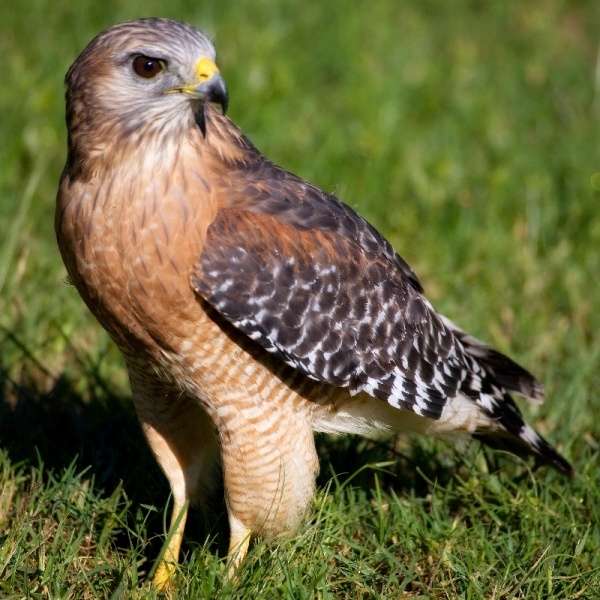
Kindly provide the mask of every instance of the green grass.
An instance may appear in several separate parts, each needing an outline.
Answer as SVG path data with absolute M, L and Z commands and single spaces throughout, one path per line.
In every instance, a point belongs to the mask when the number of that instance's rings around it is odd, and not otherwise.
M 267 156 L 354 206 L 380 228 L 418 273 L 435 305 L 464 328 L 514 357 L 541 377 L 549 396 L 543 407 L 527 411 L 529 419 L 565 453 L 579 472 L 573 482 L 473 444 L 457 450 L 425 440 L 391 446 L 352 438 L 318 438 L 322 469 L 313 516 L 297 535 L 277 543 L 254 545 L 235 588 L 222 579 L 227 530 L 223 504 L 216 500 L 208 519 L 195 510 L 187 530 L 177 598 L 392 598 L 418 596 L 434 598 L 600 598 L 600 423 L 595 410 L 600 410 L 600 69 L 599 65 L 600 13 L 597 1 L 537 0 L 532 2 L 348 1 L 169 2 L 79 2 L 35 0 L 3 9 L 0 38 L 4 69 L 0 94 L 0 540 L 0 598 L 150 598 L 147 577 L 164 541 L 168 487 L 147 449 L 130 403 L 127 381 L 120 355 L 91 317 L 65 277 L 53 234 L 54 195 L 65 152 L 62 79 L 69 65 L 92 36 L 115 21 L 153 14 L 191 21 L 214 36 L 231 97 L 230 115 Z

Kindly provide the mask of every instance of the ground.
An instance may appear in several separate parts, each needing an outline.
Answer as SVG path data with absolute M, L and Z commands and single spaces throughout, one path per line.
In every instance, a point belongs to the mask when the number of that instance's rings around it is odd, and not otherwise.
M 348 12 L 343 0 L 324 3 L 284 2 L 189 4 L 148 0 L 117 7 L 109 3 L 38 2 L 7 10 L 0 29 L 5 71 L 0 89 L 0 383 L 0 594 L 4 597 L 139 598 L 162 544 L 167 513 L 160 510 L 169 491 L 143 441 L 129 401 L 128 385 L 119 353 L 92 319 L 65 277 L 53 234 L 54 195 L 65 152 L 62 80 L 67 67 L 93 35 L 114 22 L 147 14 L 180 18 L 208 31 L 214 38 L 231 97 L 229 114 L 267 156 L 357 208 L 384 233 L 416 271 L 435 306 L 467 330 L 498 347 L 538 375 L 547 388 L 548 402 L 527 416 L 573 463 L 579 475 L 571 482 L 547 469 L 532 472 L 520 461 L 475 446 L 460 455 L 444 444 L 400 442 L 397 447 L 351 438 L 319 438 L 322 471 L 313 519 L 295 536 L 277 545 L 256 544 L 235 590 L 221 580 L 226 524 L 220 504 L 211 507 L 215 516 L 205 522 L 199 512 L 186 531 L 179 597 L 393 598 L 427 592 L 432 598 L 600 597 L 599 460 L 600 426 L 595 412 L 600 406 L 600 287 L 595 283 L 600 267 L 600 150 L 597 142 L 600 102 L 597 64 L 600 23 L 598 3 L 551 0 L 522 3 L 371 2 Z

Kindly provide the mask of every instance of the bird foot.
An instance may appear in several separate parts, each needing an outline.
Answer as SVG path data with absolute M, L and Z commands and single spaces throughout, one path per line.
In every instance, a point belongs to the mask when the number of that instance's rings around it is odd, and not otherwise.
M 176 571 L 176 564 L 161 560 L 155 572 L 153 579 L 153 586 L 157 592 L 162 593 L 167 592 L 174 587 L 174 583 Z

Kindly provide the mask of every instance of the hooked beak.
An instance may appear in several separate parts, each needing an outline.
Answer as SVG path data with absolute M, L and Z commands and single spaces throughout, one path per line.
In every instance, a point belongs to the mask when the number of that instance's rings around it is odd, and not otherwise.
M 191 85 L 184 87 L 183 91 L 204 102 L 212 102 L 220 105 L 224 114 L 226 113 L 228 105 L 228 94 L 226 86 L 218 68 L 213 61 L 207 58 L 201 58 L 196 67 L 197 80 Z

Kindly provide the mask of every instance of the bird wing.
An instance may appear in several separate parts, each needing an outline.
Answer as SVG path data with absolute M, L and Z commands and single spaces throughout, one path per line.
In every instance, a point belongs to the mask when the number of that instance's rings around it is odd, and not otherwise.
M 192 272 L 191 283 L 195 292 L 238 329 L 289 364 L 313 379 L 349 389 L 351 395 L 364 391 L 393 405 L 438 420 L 448 399 L 454 397 L 472 368 L 456 337 L 423 296 L 416 276 L 382 236 L 362 218 L 336 198 L 322 192 L 283 170 L 268 163 L 247 184 L 245 192 L 236 192 L 232 183 L 228 202 L 209 227 L 202 253 Z

